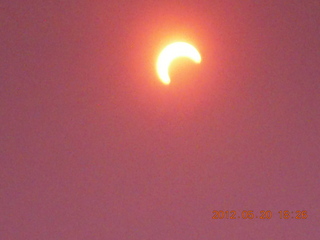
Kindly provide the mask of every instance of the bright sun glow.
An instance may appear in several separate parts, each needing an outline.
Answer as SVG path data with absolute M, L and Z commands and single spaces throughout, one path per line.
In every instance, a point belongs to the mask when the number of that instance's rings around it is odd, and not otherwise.
M 157 67 L 157 72 L 159 77 L 164 84 L 170 84 L 169 68 L 172 61 L 179 57 L 185 57 L 189 58 L 195 62 L 196 63 L 200 63 L 201 61 L 201 57 L 199 53 L 196 48 L 189 44 L 184 42 L 176 42 L 169 45 L 163 49 L 158 58 L 157 64 L 156 69 Z

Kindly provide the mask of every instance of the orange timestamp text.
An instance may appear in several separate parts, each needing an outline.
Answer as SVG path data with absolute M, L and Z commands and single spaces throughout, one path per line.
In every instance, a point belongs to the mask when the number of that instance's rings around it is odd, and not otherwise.
M 255 212 L 256 211 L 250 210 L 244 210 L 240 211 L 232 210 L 213 210 L 212 212 L 213 214 L 212 219 L 268 219 L 266 220 L 271 219 L 275 215 L 280 219 L 306 219 L 308 218 L 308 214 L 306 210 L 294 210 L 296 211 L 283 210 L 277 211 L 277 214 L 272 214 L 274 213 L 270 210 L 263 210 Z

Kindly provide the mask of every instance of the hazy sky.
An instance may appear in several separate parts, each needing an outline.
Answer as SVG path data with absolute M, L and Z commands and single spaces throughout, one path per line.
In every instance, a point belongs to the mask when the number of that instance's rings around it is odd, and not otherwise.
M 0 4 L 0 240 L 89 240 L 197 240 L 205 239 L 320 240 L 320 0 L 293 1 L 230 1 L 189 1 L 114 0 L 78 1 L 2 0 Z M 165 86 L 157 78 L 155 70 L 156 58 L 162 48 L 173 41 L 186 41 L 196 46 L 202 56 L 202 63 L 198 65 L 189 60 L 174 61 L 170 70 L 172 85 Z M 259 217 L 261 211 L 273 211 L 272 219 L 241 219 L 241 212 L 251 210 Z M 237 219 L 212 219 L 214 210 L 235 211 Z M 308 219 L 295 219 L 297 209 L 307 211 Z M 290 219 L 280 219 L 280 210 L 290 210 Z

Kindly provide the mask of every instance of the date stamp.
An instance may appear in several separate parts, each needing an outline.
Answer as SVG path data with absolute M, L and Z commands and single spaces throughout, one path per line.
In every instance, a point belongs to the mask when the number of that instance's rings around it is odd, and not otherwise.
M 275 213 L 274 213 L 270 210 L 259 210 L 261 211 L 245 210 L 240 211 L 232 210 L 213 210 L 212 212 L 213 214 L 212 219 L 264 219 L 268 220 L 273 218 L 284 219 L 307 219 L 308 217 L 308 212 L 305 210 L 296 210 L 292 211 L 288 210 L 280 210 Z

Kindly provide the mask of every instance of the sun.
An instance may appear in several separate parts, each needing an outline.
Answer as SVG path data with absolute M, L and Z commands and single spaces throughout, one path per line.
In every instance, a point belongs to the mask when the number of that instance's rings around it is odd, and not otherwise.
M 175 42 L 171 44 L 170 44 L 163 49 L 160 54 L 157 61 L 156 67 L 157 73 L 160 79 L 163 83 L 167 85 L 170 84 L 169 68 L 172 61 L 178 58 L 182 57 L 186 57 L 192 60 L 196 63 L 200 63 L 202 59 L 200 54 L 196 48 L 190 44 L 185 42 Z

